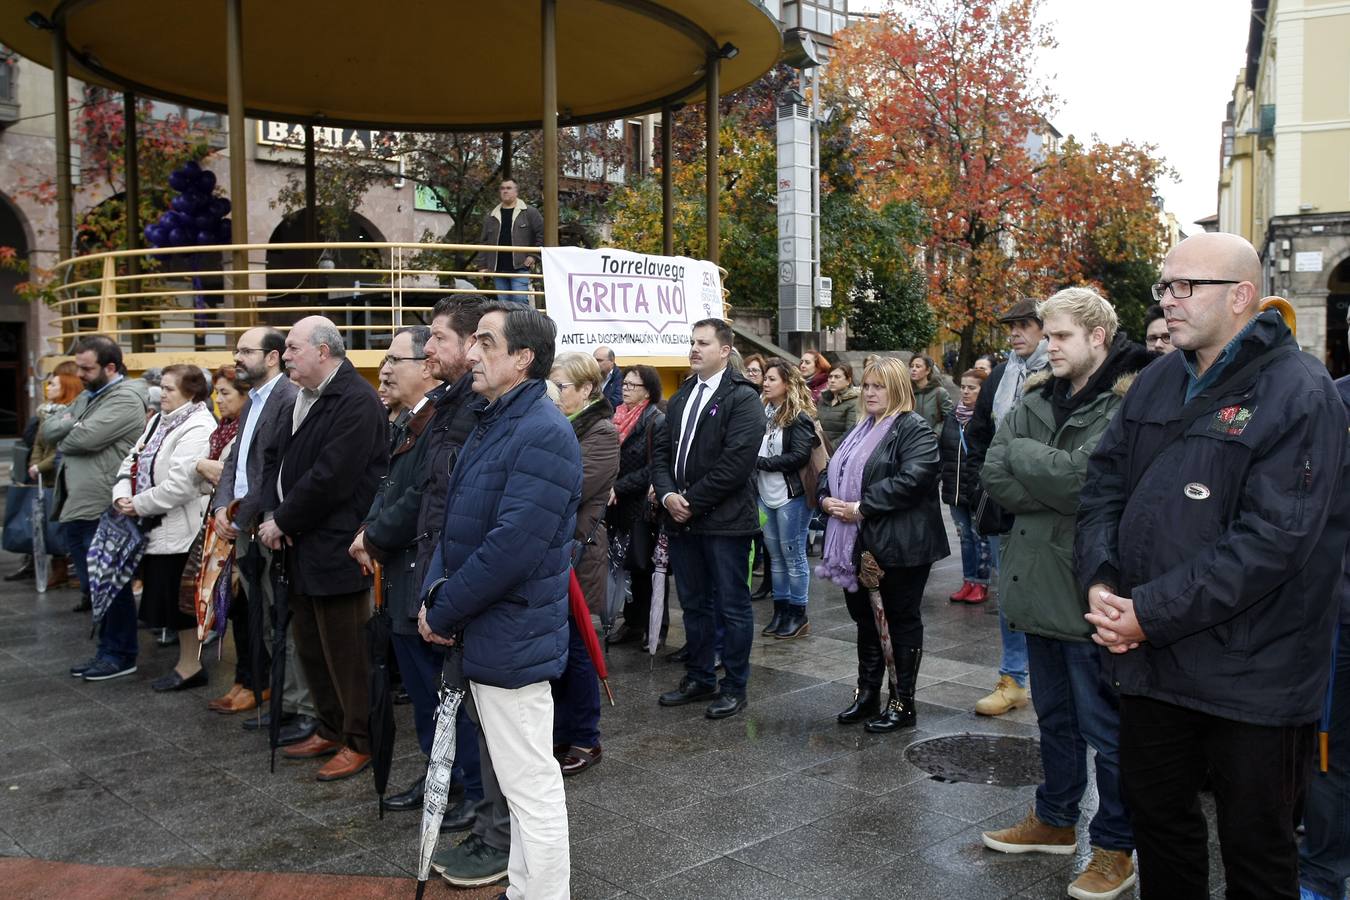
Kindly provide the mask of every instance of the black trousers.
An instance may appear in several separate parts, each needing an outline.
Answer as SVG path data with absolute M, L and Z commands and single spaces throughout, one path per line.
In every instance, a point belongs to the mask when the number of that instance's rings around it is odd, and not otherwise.
M 1218 830 L 1229 900 L 1298 900 L 1298 857 L 1295 828 L 1302 815 L 1313 759 L 1315 723 L 1289 727 L 1260 726 L 1221 718 L 1148 698 L 1126 695 L 1121 698 L 1120 758 L 1125 801 L 1131 817 L 1138 855 L 1141 898 L 1187 900 L 1209 898 L 1207 828 L 1198 795 L 1207 771 L 1210 775 L 1217 809 Z
M 923 645 L 923 627 L 920 611 L 923 594 L 932 565 L 884 569 L 879 590 L 893 648 L 907 647 L 921 649 Z M 865 588 L 855 592 L 845 591 L 846 608 L 857 626 L 860 667 L 859 686 L 879 689 L 885 674 L 884 665 L 879 669 L 867 664 L 868 659 L 882 660 L 882 651 L 873 610 Z

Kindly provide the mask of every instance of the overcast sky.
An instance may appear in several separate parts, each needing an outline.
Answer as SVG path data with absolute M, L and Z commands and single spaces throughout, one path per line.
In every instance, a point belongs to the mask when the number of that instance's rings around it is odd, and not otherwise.
M 1128 140 L 1151 143 L 1176 171 L 1178 181 L 1161 186 L 1166 208 L 1177 216 L 1187 234 L 1201 230 L 1192 222 L 1215 212 L 1220 128 L 1236 75 L 1244 64 L 1251 0 L 1133 0 L 1130 4 L 1100 0 L 1042 0 L 1042 16 L 1051 24 L 1059 46 L 1043 55 L 1038 67 L 1059 98 L 1060 108 L 1051 121 L 1060 132 L 1087 140 L 1094 134 L 1109 142 Z M 851 10 L 880 10 L 887 6 L 886 0 L 850 0 Z

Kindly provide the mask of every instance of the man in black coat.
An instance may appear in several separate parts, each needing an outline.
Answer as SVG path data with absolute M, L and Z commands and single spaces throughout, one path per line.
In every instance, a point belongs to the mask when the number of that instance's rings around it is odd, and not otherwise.
M 342 335 L 330 320 L 314 315 L 298 322 L 287 336 L 284 358 L 300 391 L 293 408 L 292 431 L 279 461 L 277 486 L 278 504 L 259 529 L 259 540 L 276 551 L 284 547 L 296 644 L 319 714 L 319 729 L 310 739 L 287 748 L 284 755 L 293 760 L 337 754 L 319 770 L 318 779 L 326 781 L 349 777 L 369 765 L 369 718 L 368 663 L 361 630 L 370 613 L 369 576 L 347 552 L 385 472 L 388 458 L 386 413 L 375 392 L 346 358 Z
M 1218 811 L 1219 835 L 1230 897 L 1298 898 L 1297 824 L 1307 791 L 1316 725 L 1328 679 L 1346 535 L 1327 521 L 1345 497 L 1341 476 L 1346 444 L 1346 410 L 1322 363 L 1302 352 L 1277 311 L 1259 312 L 1261 263 L 1251 244 L 1234 235 L 1216 233 L 1193 236 L 1169 252 L 1154 292 L 1165 313 L 1175 351 L 1143 370 L 1091 457 L 1078 514 L 1075 554 L 1078 579 L 1086 586 L 1095 641 L 1111 650 L 1104 671 L 1121 695 L 1121 771 L 1135 835 L 1143 896 L 1208 897 L 1206 824 L 1196 796 L 1209 772 Z
M 654 443 L 652 473 L 654 490 L 671 521 L 670 554 L 687 636 L 687 673 L 678 688 L 660 696 L 660 705 L 673 706 L 711 699 L 705 715 L 714 719 L 732 716 L 745 707 L 751 643 L 753 639 L 753 615 L 747 578 L 752 537 L 759 530 L 758 510 L 751 481 L 766 423 L 763 405 L 753 385 L 729 366 L 733 336 L 730 325 L 719 319 L 707 319 L 693 324 L 689 364 L 695 376 L 686 381 L 668 404 L 665 432 Z M 716 631 L 719 615 L 726 631 L 721 655 L 727 671 L 719 689 L 714 666 Z
M 268 576 L 273 552 L 255 539 L 263 511 L 275 508 L 276 462 L 280 457 L 279 449 L 290 435 L 293 407 L 298 388 L 284 373 L 285 334 L 274 328 L 258 327 L 240 334 L 234 356 L 236 367 L 244 372 L 251 389 L 239 417 L 239 432 L 225 458 L 221 477 L 211 503 L 217 530 L 228 539 L 235 540 L 236 559 L 243 559 L 256 542 L 262 561 L 261 596 L 253 596 L 248 579 L 242 579 L 247 603 L 262 603 L 268 622 L 273 605 L 272 579 Z M 287 719 L 280 732 L 280 744 L 289 745 L 308 739 L 317 730 L 317 711 L 295 649 L 293 632 L 287 632 L 283 711 Z M 246 729 L 262 726 L 259 717 L 249 717 L 244 723 Z M 220 704 L 220 712 L 233 712 L 233 704 Z M 229 505 L 239 501 L 232 518 L 229 514 Z

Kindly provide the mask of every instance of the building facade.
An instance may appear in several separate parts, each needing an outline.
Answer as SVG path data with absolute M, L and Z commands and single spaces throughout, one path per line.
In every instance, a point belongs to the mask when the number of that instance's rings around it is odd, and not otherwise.
M 1347 349 L 1346 315 L 1350 300 L 1350 3 L 1345 0 L 1253 0 L 1246 66 L 1237 77 L 1223 128 L 1216 229 L 1245 236 L 1261 251 L 1267 293 L 1286 297 L 1297 310 L 1299 344 L 1325 361 L 1334 376 L 1350 375 L 1350 353 Z

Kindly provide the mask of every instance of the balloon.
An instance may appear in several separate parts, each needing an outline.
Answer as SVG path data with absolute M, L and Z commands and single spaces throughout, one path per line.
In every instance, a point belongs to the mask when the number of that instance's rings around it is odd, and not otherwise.
M 156 223 L 162 228 L 171 228 L 172 226 L 173 218 L 172 220 L 173 213 L 169 211 L 165 211 L 159 218 Z
M 215 221 L 213 217 L 208 214 L 200 211 L 193 219 L 193 225 L 198 231 L 211 229 Z
M 159 226 L 153 223 L 144 228 L 144 235 L 147 242 L 154 247 L 160 245 Z
M 167 221 L 162 223 L 169 229 L 178 228 L 186 228 L 190 223 L 190 218 L 184 213 L 176 210 L 172 210 L 165 214 Z
M 184 193 L 174 197 L 170 202 L 172 210 L 182 213 L 186 213 L 190 211 L 190 202 Z
M 196 182 L 197 189 L 208 195 L 214 188 L 217 181 L 215 173 L 210 170 L 203 169 L 197 177 Z
M 189 233 L 183 229 L 175 227 L 169 232 L 168 239 L 167 246 L 182 246 L 189 242 Z
M 195 177 L 202 169 L 196 160 L 189 160 L 181 167 L 179 171 L 183 171 L 188 173 L 190 177 Z
M 229 218 L 220 220 L 217 224 L 217 235 L 219 243 L 232 243 L 232 222 Z
M 175 171 L 170 174 L 168 181 L 171 188 L 177 191 L 183 191 L 188 185 L 188 178 L 182 171 Z
M 201 245 L 207 245 L 217 243 L 217 237 L 214 231 L 208 230 L 202 230 L 196 233 L 195 240 L 196 244 Z
M 228 214 L 230 210 L 230 204 L 228 199 L 219 197 L 213 197 L 208 206 L 208 212 L 212 217 L 217 219 L 222 218 Z

